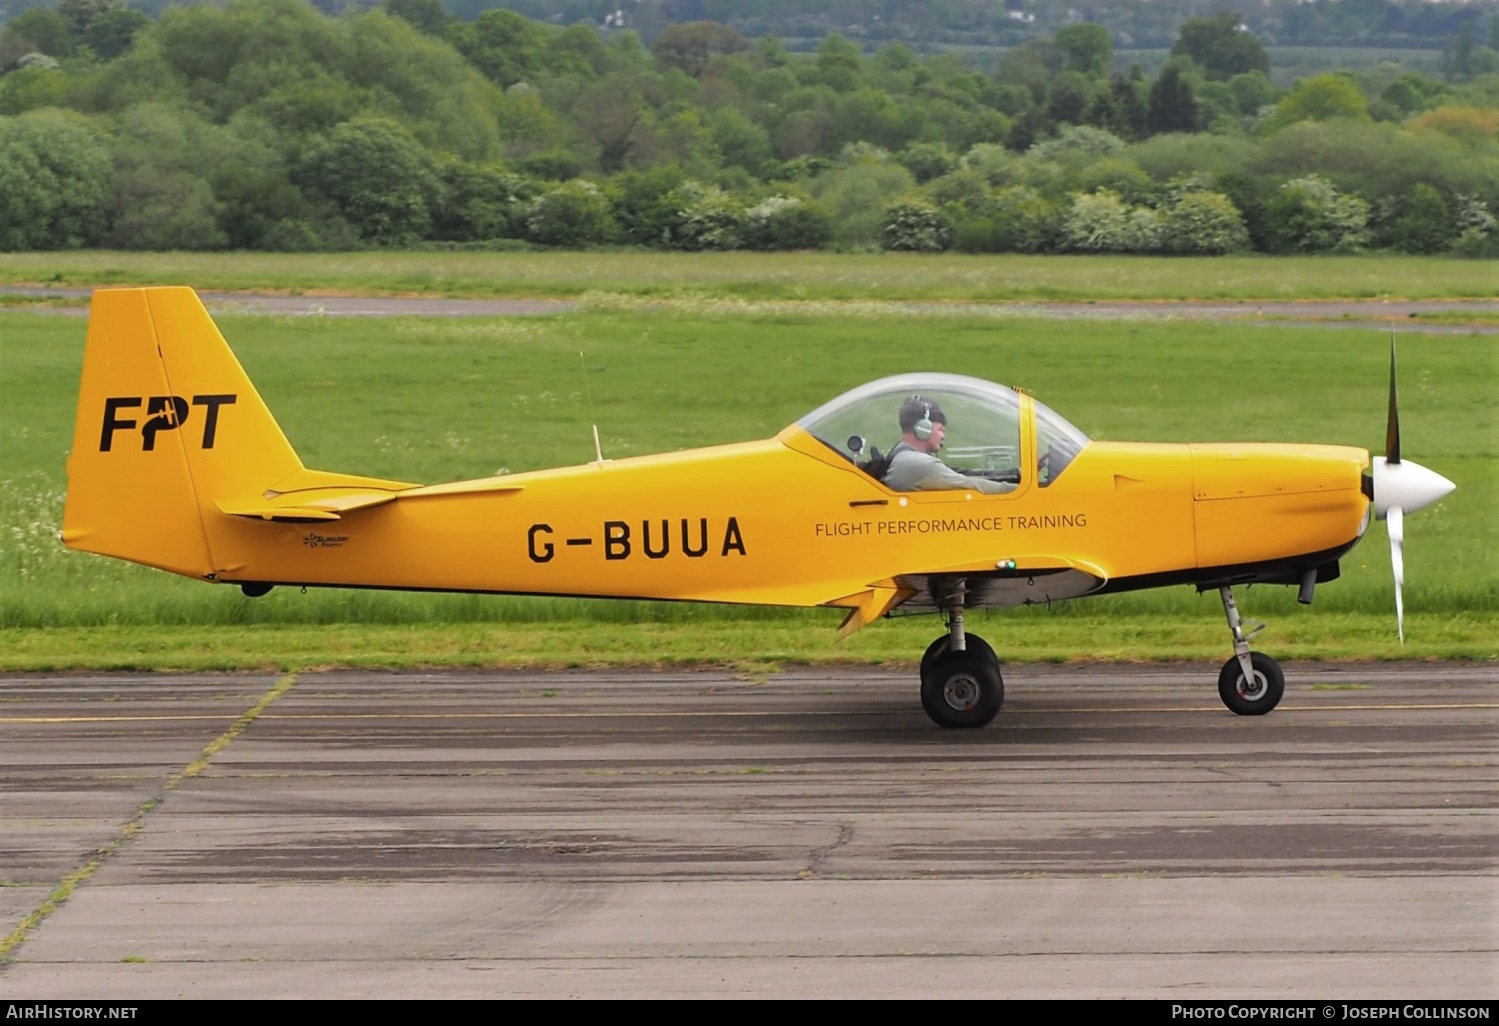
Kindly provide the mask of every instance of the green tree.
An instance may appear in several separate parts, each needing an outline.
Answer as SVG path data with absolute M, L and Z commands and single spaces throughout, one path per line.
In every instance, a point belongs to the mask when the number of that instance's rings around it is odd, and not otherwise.
M 456 23 L 450 27 L 449 39 L 462 55 L 490 80 L 504 88 L 521 81 L 530 81 L 542 67 L 544 41 L 539 26 L 518 14 L 503 8 L 484 11 L 473 23 Z
M 362 116 L 338 126 L 326 136 L 311 142 L 293 177 L 309 195 L 330 203 L 354 228 L 363 240 L 379 245 L 403 245 L 427 236 L 434 212 L 442 204 L 441 182 L 435 160 L 404 127 L 391 120 Z
M 1112 44 L 1108 30 L 1094 22 L 1062 26 L 1055 33 L 1055 44 L 1065 57 L 1067 69 L 1081 73 L 1091 78 L 1101 79 L 1107 76 L 1113 55 Z
M 1152 134 L 1175 133 L 1188 133 L 1196 131 L 1198 123 L 1197 103 L 1192 86 L 1176 64 L 1168 63 L 1150 88 L 1147 119 L 1148 128 Z
M 817 81 L 839 92 L 847 92 L 860 87 L 862 76 L 862 54 L 858 47 L 840 34 L 832 33 L 823 38 L 818 47 L 815 65 Z
M 1268 75 L 1270 68 L 1269 57 L 1258 39 L 1245 28 L 1238 14 L 1224 11 L 1211 18 L 1189 18 L 1183 22 L 1177 42 L 1172 46 L 1171 55 L 1189 57 L 1204 69 L 1211 80 L 1226 80 L 1238 74 L 1257 71 Z
M 0 31 L 0 72 L 7 70 L 26 54 L 36 52 L 57 58 L 72 57 L 76 51 L 77 36 L 69 20 L 54 10 L 41 7 L 33 7 L 10 19 Z
M 381 6 L 390 15 L 406 22 L 424 34 L 437 38 L 444 38 L 453 20 L 442 5 L 441 0 L 386 0 Z
M 1280 93 L 1263 72 L 1256 70 L 1232 76 L 1227 83 L 1228 90 L 1233 97 L 1241 114 L 1254 115 L 1263 108 L 1276 102 Z
M 601 79 L 583 91 L 574 105 L 573 114 L 581 138 L 596 147 L 598 167 L 608 175 L 625 169 L 633 150 L 640 145 L 639 129 L 648 109 L 640 92 L 639 84 L 633 76 L 614 74 Z
M 112 170 L 108 152 L 98 131 L 78 115 L 57 110 L 41 110 L 15 117 L 0 117 L 0 250 L 55 250 L 96 244 L 105 223 Z
M 1109 82 L 1113 102 L 1109 106 L 1110 118 L 1107 123 L 1098 125 L 1123 139 L 1132 140 L 1143 139 L 1149 132 L 1149 118 L 1148 95 L 1142 84 L 1121 75 L 1114 75 Z
M 1299 80 L 1287 96 L 1278 104 L 1275 111 L 1265 123 L 1265 132 L 1272 133 L 1298 122 L 1307 120 L 1324 121 L 1339 119 L 1369 120 L 1367 101 L 1358 85 L 1342 74 L 1322 74 Z
M 75 33 L 81 36 L 92 22 L 109 10 L 124 7 L 124 0 L 58 0 L 56 7 L 57 13 L 69 22 Z
M 1093 97 L 1093 87 L 1089 79 L 1077 71 L 1067 71 L 1055 77 L 1048 90 L 1046 108 L 1047 117 L 1055 125 L 1078 125 L 1084 123 L 1085 116 Z
M 661 68 L 675 68 L 694 78 L 701 77 L 714 57 L 721 54 L 737 53 L 749 48 L 749 41 L 735 29 L 710 21 L 671 24 L 652 44 L 651 52 Z
M 61 107 L 66 105 L 71 83 L 66 73 L 54 67 L 38 64 L 19 68 L 0 78 L 0 115 L 13 115 L 49 107 Z
M 712 140 L 721 154 L 725 166 L 739 166 L 755 174 L 772 155 L 769 136 L 765 129 L 735 107 L 722 107 L 713 111 L 710 117 Z
M 95 55 L 105 60 L 113 60 L 129 48 L 137 35 L 151 25 L 150 17 L 141 12 L 121 5 L 112 7 L 102 12 L 89 23 L 83 33 L 83 39 Z

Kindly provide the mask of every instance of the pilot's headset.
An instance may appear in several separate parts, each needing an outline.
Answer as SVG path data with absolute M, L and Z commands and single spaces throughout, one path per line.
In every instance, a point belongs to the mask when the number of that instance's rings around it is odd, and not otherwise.
M 930 438 L 934 430 L 934 426 L 931 418 L 932 404 L 923 397 L 916 395 L 911 398 L 922 403 L 922 417 L 914 423 L 911 429 L 913 436 L 919 440 L 925 441 Z

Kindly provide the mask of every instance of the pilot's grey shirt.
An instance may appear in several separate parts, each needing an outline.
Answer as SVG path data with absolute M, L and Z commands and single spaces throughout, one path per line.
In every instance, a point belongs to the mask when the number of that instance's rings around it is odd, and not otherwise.
M 882 480 L 889 488 L 899 491 L 964 489 L 993 494 L 1013 491 L 1018 485 L 1010 482 L 999 482 L 980 477 L 969 477 L 950 468 L 935 455 L 917 451 L 899 442 L 892 450 L 889 466 Z

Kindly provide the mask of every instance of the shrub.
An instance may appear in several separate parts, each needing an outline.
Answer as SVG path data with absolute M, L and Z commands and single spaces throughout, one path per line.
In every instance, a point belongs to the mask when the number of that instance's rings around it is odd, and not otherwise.
M 944 145 L 929 143 L 915 143 L 897 155 L 895 159 L 910 172 L 919 184 L 924 184 L 949 173 L 957 167 L 958 160 Z
M 1014 186 L 996 193 L 991 205 L 994 251 L 1031 253 L 1044 252 L 1055 247 L 1060 233 L 1060 209 L 1029 186 Z
M 1459 194 L 1455 197 L 1456 213 L 1454 220 L 1456 235 L 1452 249 L 1460 255 L 1479 257 L 1499 256 L 1499 233 L 1496 229 L 1496 219 L 1484 201 L 1476 196 Z
M 1154 253 L 1163 250 L 1165 238 L 1165 227 L 1162 213 L 1148 207 L 1141 206 L 1130 209 L 1127 216 L 1124 232 L 1124 248 L 1131 252 L 1140 253 Z
M 1222 193 L 1204 191 L 1185 191 L 1174 197 L 1160 212 L 1160 247 L 1165 253 L 1215 255 L 1244 250 L 1249 247 L 1250 239 L 1244 220 L 1234 203 Z
M 970 148 L 960 161 L 962 168 L 977 171 L 983 175 L 990 185 L 1011 184 L 1015 173 L 1014 165 L 1016 158 L 1005 146 L 995 143 L 979 143 Z
M 1027 156 L 1038 161 L 1058 160 L 1069 154 L 1081 154 L 1093 157 L 1108 156 L 1122 151 L 1127 144 L 1117 136 L 1102 129 L 1084 125 L 1067 125 L 1056 137 L 1033 145 L 1027 152 Z
M 452 162 L 443 169 L 444 201 L 434 215 L 433 238 L 444 241 L 467 242 L 521 237 L 525 232 L 523 215 L 537 192 L 536 183 L 524 176 L 509 172 L 499 165 Z
M 1456 234 L 1453 215 L 1443 197 L 1433 186 L 1423 182 L 1415 185 L 1407 195 L 1394 204 L 1391 214 L 1380 227 L 1378 238 L 1381 244 L 1408 253 L 1436 253 L 1448 248 Z
M 784 250 L 817 249 L 827 245 L 832 237 L 832 221 L 826 211 L 816 204 L 794 197 L 779 195 L 768 198 L 745 212 L 743 239 L 748 248 L 759 250 Z
M 741 242 L 743 212 L 736 202 L 720 188 L 689 180 L 684 182 L 664 198 L 668 220 L 665 241 L 671 248 L 687 250 L 724 250 L 737 248 Z
M 838 246 L 852 248 L 875 247 L 881 244 L 886 208 L 899 197 L 911 193 L 916 183 L 905 167 L 895 164 L 860 164 L 831 170 L 810 181 L 809 186 L 815 197 L 834 217 L 834 240 Z
M 928 252 L 937 252 L 947 250 L 952 242 L 953 232 L 946 219 L 938 210 L 918 199 L 906 199 L 886 208 L 882 234 L 883 245 L 886 250 Z
M 561 184 L 533 200 L 525 216 L 526 233 L 531 240 L 544 245 L 565 246 L 580 246 L 601 243 L 608 239 L 613 228 L 608 201 L 596 185 L 585 180 L 577 179 Z
M 987 181 L 982 174 L 974 170 L 963 169 L 943 176 L 929 183 L 922 193 L 936 206 L 941 208 L 953 205 L 962 208 L 966 217 L 979 214 L 988 206 L 990 191 Z
M 1061 229 L 1061 242 L 1064 249 L 1081 252 L 1121 252 L 1130 248 L 1128 229 L 1129 209 L 1118 195 L 1107 190 L 1100 190 L 1090 194 L 1075 194 L 1062 218 Z
M 1315 174 L 1286 182 L 1267 206 L 1267 227 L 1271 248 L 1281 252 L 1354 252 L 1363 248 L 1368 240 L 1369 204 L 1359 197 L 1341 194 L 1332 184 Z

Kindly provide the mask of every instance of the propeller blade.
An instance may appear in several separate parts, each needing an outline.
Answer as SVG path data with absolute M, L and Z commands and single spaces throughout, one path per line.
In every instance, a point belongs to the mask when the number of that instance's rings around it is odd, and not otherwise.
M 1392 329 L 1391 343 L 1389 396 L 1385 450 L 1386 463 L 1395 464 L 1401 463 L 1399 421 L 1396 380 L 1395 337 Z
M 1391 559 L 1395 588 L 1395 595 L 1397 615 L 1397 627 L 1401 644 L 1403 647 L 1403 509 L 1398 506 L 1391 506 L 1387 512 L 1387 525 L 1391 550 Z

